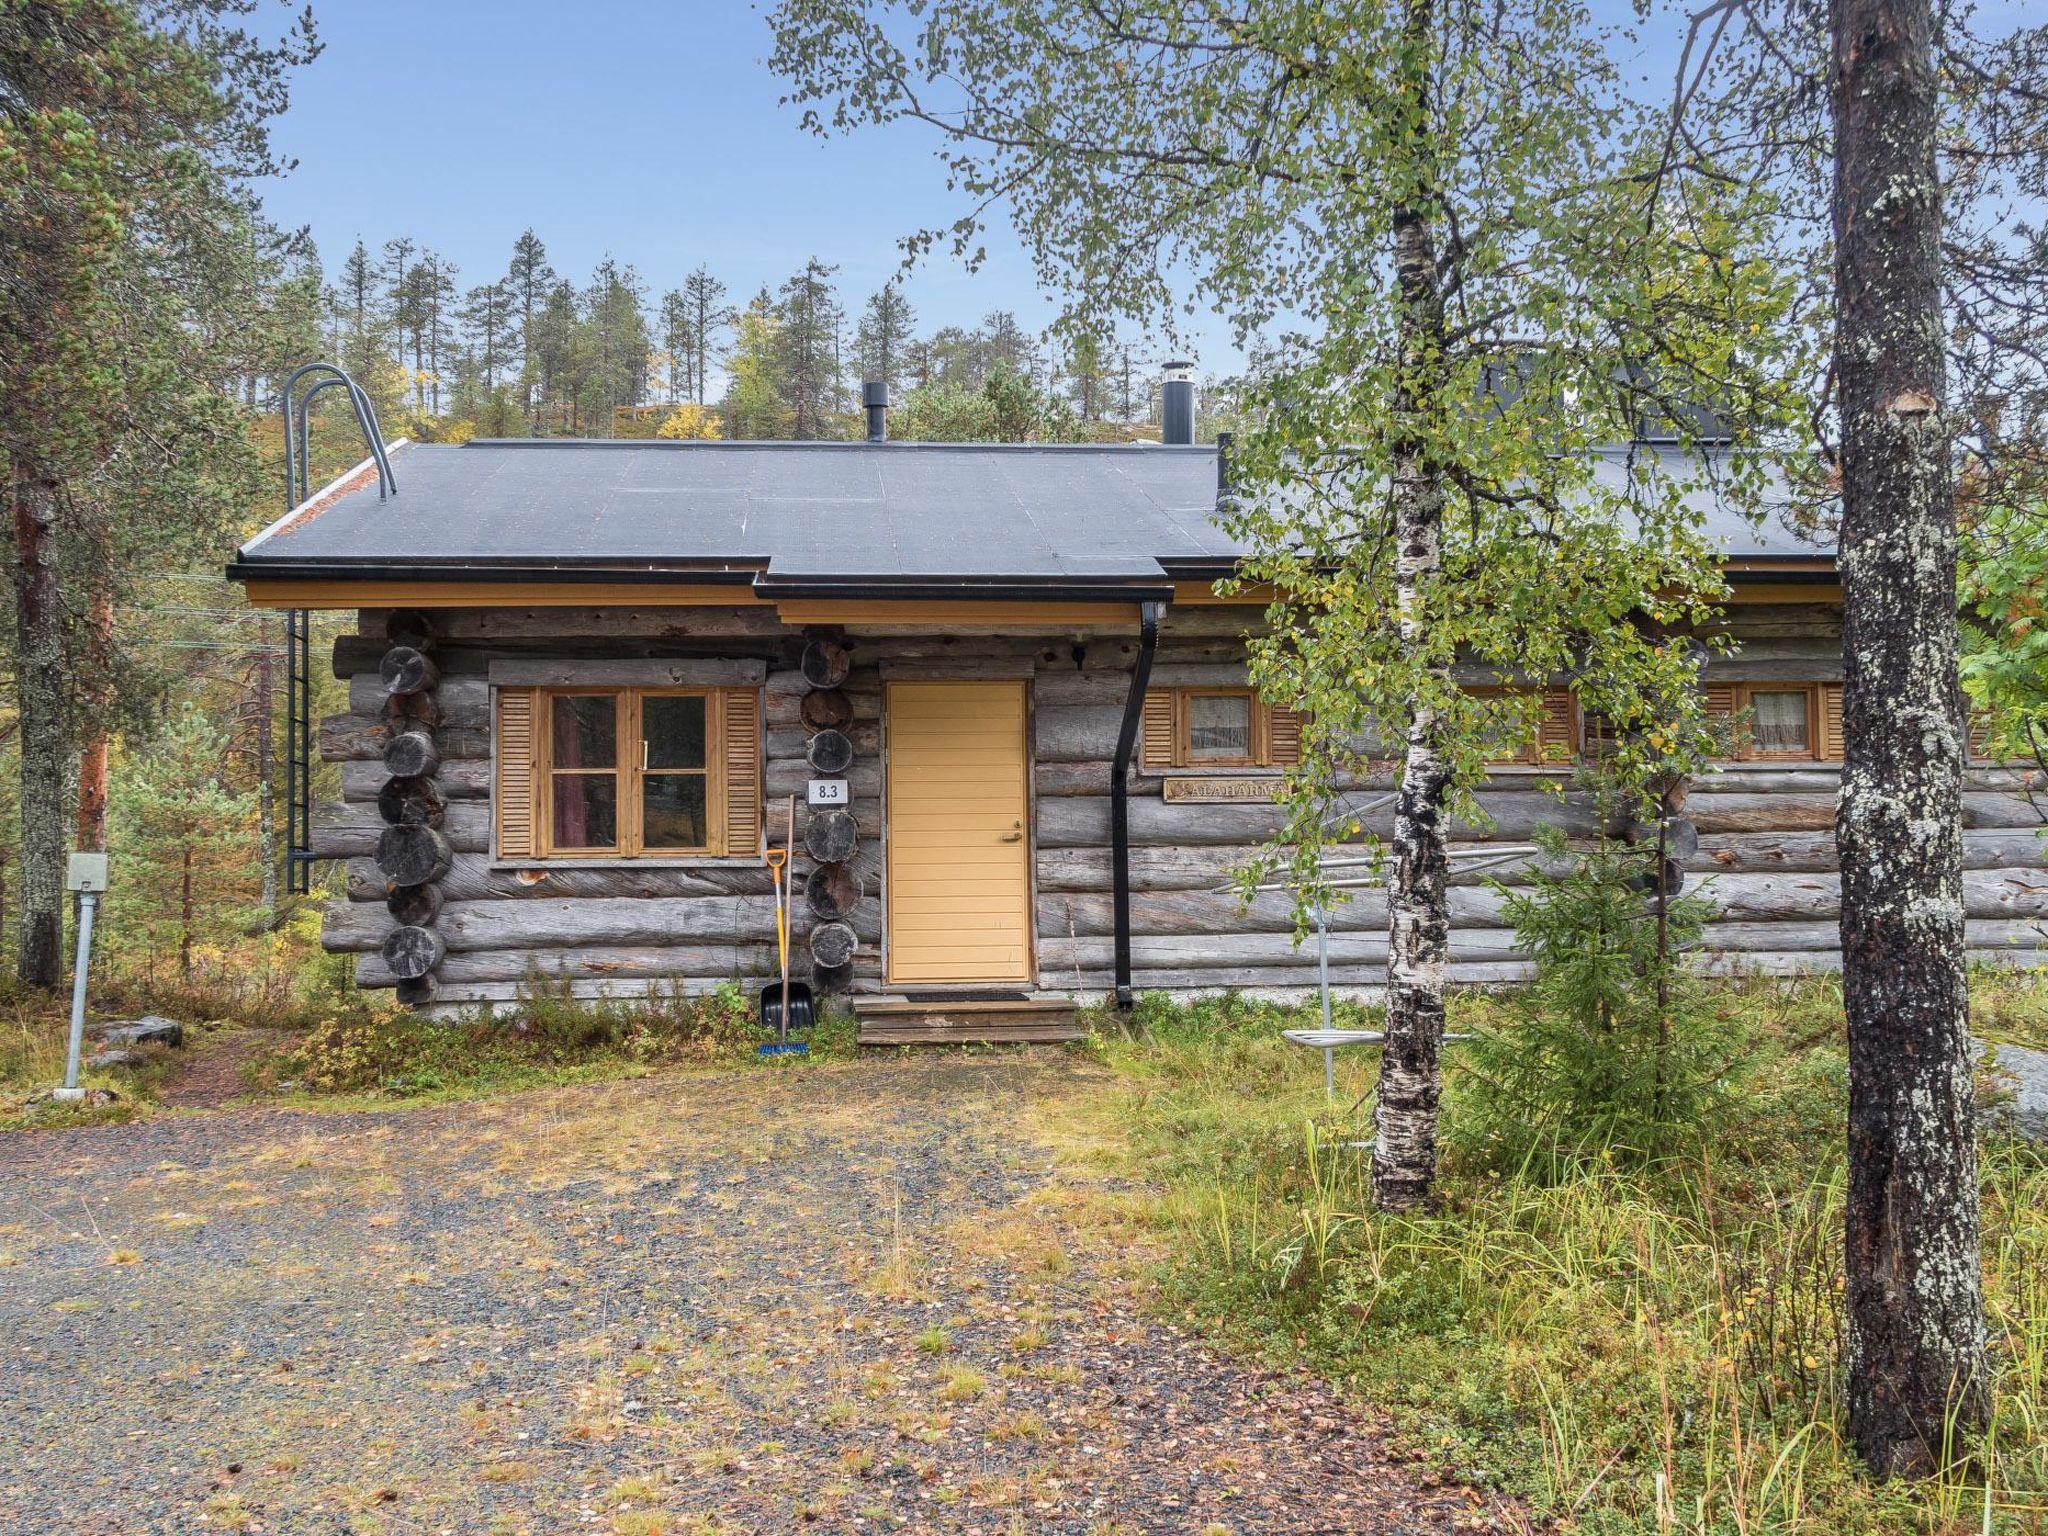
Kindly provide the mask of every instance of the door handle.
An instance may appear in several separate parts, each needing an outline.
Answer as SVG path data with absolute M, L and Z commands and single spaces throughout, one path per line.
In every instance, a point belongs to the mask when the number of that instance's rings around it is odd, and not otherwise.
M 1010 832 L 1003 835 L 1000 840 L 1005 843 L 1014 843 L 1022 841 L 1024 833 L 1020 830 Z

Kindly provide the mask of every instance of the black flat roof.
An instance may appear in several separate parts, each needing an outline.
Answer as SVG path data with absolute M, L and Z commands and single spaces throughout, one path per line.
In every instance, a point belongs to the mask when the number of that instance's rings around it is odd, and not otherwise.
M 515 440 L 406 445 L 393 459 L 399 494 L 380 501 L 374 479 L 278 524 L 240 549 L 232 575 L 445 574 L 452 570 L 594 573 L 689 572 L 693 579 L 751 580 L 784 591 L 836 584 L 1102 589 L 1156 587 L 1178 573 L 1225 569 L 1247 550 L 1217 526 L 1218 452 L 1209 446 Z M 1812 558 L 1830 551 L 1796 537 L 1773 516 L 1760 529 L 1724 500 L 1709 476 L 1695 495 L 1710 534 L 1732 559 Z M 1643 445 L 1602 454 L 1595 473 L 1620 485 L 1637 465 L 1680 466 L 1675 450 Z

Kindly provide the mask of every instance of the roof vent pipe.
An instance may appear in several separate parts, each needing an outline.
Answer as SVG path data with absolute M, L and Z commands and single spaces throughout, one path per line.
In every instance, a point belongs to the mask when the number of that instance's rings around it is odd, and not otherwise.
M 1193 363 L 1184 361 L 1174 361 L 1166 363 L 1162 385 L 1162 443 L 1169 445 L 1192 445 L 1194 438 L 1194 388 L 1192 380 Z
M 886 416 L 889 404 L 888 389 L 885 381 L 864 381 L 862 388 L 863 404 L 866 415 L 866 441 L 877 443 L 885 441 L 887 433 Z

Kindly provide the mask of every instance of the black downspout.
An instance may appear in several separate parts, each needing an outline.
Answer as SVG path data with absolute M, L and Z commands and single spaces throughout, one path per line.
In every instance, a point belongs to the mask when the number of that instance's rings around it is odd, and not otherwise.
M 1134 1005 L 1131 953 L 1128 786 L 1129 771 L 1154 658 L 1163 603 L 1147 601 L 1141 605 L 1140 646 L 1125 706 L 1112 771 L 1112 876 L 1113 882 L 1115 999 L 1118 1009 L 1128 1012 Z

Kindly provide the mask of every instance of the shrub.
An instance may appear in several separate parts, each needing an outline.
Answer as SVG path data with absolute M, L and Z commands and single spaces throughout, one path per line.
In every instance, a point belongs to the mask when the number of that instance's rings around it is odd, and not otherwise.
M 1562 873 L 1534 870 L 1529 888 L 1503 891 L 1519 948 L 1536 962 L 1536 980 L 1526 993 L 1480 1023 L 1462 1055 L 1462 1103 L 1452 1121 L 1465 1151 L 1496 1167 L 1556 1168 L 1594 1154 L 1654 1160 L 1698 1144 L 1710 1118 L 1736 1098 L 1731 1072 L 1750 1035 L 1675 958 L 1698 938 L 1711 906 L 1695 896 L 1666 901 L 1666 942 L 1660 944 L 1653 899 L 1642 890 L 1645 865 L 1640 851 L 1604 837 L 1588 849 L 1569 849 L 1560 833 L 1540 834 L 1546 853 L 1567 863 Z

